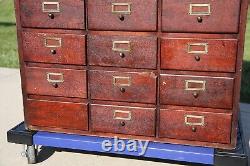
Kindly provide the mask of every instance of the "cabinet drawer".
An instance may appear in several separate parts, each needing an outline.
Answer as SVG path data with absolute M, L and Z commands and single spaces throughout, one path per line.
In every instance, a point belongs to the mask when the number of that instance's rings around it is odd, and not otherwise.
M 86 98 L 87 94 L 86 81 L 86 72 L 87 71 L 83 70 L 63 69 L 51 68 L 26 67 L 25 69 L 26 83 L 26 89 L 28 94 L 42 95 L 51 96 L 58 96 L 71 97 Z
M 161 68 L 164 69 L 190 70 L 203 71 L 211 71 L 230 72 L 234 72 L 235 68 L 237 53 L 237 39 L 196 39 L 174 38 L 165 38 L 161 40 Z
M 107 71 L 99 71 L 95 70 L 90 72 L 90 89 L 91 99 L 103 100 L 122 101 L 132 102 L 151 103 L 156 103 L 156 75 L 152 72 L 129 72 Z
M 23 39 L 23 43 L 24 61 L 34 62 L 57 63 L 64 64 L 68 64 L 85 65 L 86 63 L 85 37 L 84 35 L 70 34 L 61 34 L 33 32 L 23 32 L 22 35 Z
M 214 32 L 237 33 L 238 29 L 240 10 L 240 0 L 222 0 L 218 1 L 210 0 L 162 0 L 162 30 L 170 32 Z
M 114 36 L 102 35 L 89 35 L 88 38 L 88 59 L 90 65 L 109 66 L 123 67 L 138 68 L 148 68 L 152 69 L 156 68 L 157 46 L 157 38 L 152 36 L 124 36 L 118 35 Z
M 78 103 L 62 102 L 48 101 L 44 101 L 28 99 L 27 101 L 26 110 L 26 118 L 28 125 L 30 125 L 44 127 L 60 128 L 67 129 L 84 130 L 88 130 L 88 111 L 87 104 L 85 103 Z
M 88 25 L 89 29 L 100 30 L 118 30 L 141 31 L 156 31 L 157 23 L 157 0 L 143 0 L 145 1 L 137 0 L 124 0 L 126 1 L 118 0 L 112 0 L 108 1 L 98 0 L 92 0 L 88 2 Z
M 231 133 L 231 125 L 232 113 L 222 113 L 204 112 L 208 110 L 204 108 L 180 107 L 170 106 L 166 109 L 160 110 L 160 114 L 159 137 L 163 137 L 177 139 L 189 140 L 209 142 L 220 143 L 230 143 Z
M 166 74 L 162 74 L 160 80 L 160 100 L 161 104 L 176 105 L 196 106 L 216 108 L 232 108 L 233 89 L 234 83 L 234 78 L 223 77 L 201 76 L 174 75 Z
M 91 105 L 91 122 L 92 130 L 94 131 L 101 132 L 118 133 L 134 135 L 153 136 L 155 135 L 155 108 L 150 108 L 132 107 L 122 106 L 100 105 Z
M 21 22 L 22 26 L 27 27 L 31 27 L 52 28 L 75 29 L 83 29 L 85 28 L 84 13 L 84 1 L 82 0 L 59 0 L 55 1 L 47 0 L 20 0 L 20 6 Z

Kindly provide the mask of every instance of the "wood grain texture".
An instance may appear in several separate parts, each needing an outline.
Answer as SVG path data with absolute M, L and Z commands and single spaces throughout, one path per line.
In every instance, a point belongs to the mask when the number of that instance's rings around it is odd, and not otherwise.
M 52 101 L 36 100 L 28 99 L 27 102 L 27 119 L 26 123 L 29 125 L 33 125 L 38 126 L 59 128 L 70 129 L 84 130 L 88 130 L 88 108 L 87 103 L 80 103 L 60 102 Z
M 205 112 L 208 110 L 203 108 L 181 107 L 174 106 L 170 106 L 166 109 L 160 110 L 160 122 L 159 126 L 160 128 L 160 132 L 159 137 L 165 137 L 177 139 L 204 141 L 221 143 L 230 144 L 231 125 L 232 113 L 219 113 Z M 198 125 L 187 125 L 185 122 L 185 116 L 196 116 L 200 118 L 188 118 L 188 122 L 195 123 L 200 123 L 201 120 L 200 117 L 204 118 L 204 126 Z M 192 131 L 193 126 L 195 129 L 195 131 Z
M 93 104 L 95 105 L 91 105 L 91 118 L 90 116 L 91 121 L 92 131 L 101 132 L 116 133 L 120 133 L 133 135 L 154 136 L 155 134 L 155 109 L 153 108 L 133 107 L 125 106 L 103 105 L 99 105 Z M 131 117 L 131 120 L 125 119 L 129 117 L 129 113 Z M 125 112 L 124 115 L 122 115 L 122 112 Z M 121 111 L 120 115 L 117 114 Z
M 129 0 L 125 1 L 121 0 L 105 0 L 107 1 L 99 0 L 90 0 L 92 1 L 88 1 L 88 28 L 92 30 L 116 30 L 139 31 L 156 31 L 157 27 L 157 0 L 148 0 L 144 1 L 138 0 Z M 122 14 L 112 13 L 112 3 L 127 3 L 131 4 L 131 13 L 129 14 Z M 123 11 L 127 10 L 127 8 L 121 7 L 123 8 L 118 7 L 118 10 Z M 124 16 L 124 21 L 121 21 L 119 18 L 120 14 Z
M 115 35 L 106 35 L 104 32 L 103 35 L 88 35 L 88 60 L 90 65 L 97 66 L 112 66 L 119 67 L 138 68 L 142 68 L 155 69 L 157 60 L 157 37 L 155 36 L 127 36 L 121 35 L 118 33 Z M 113 41 L 126 41 L 130 42 L 130 51 L 113 51 L 112 49 L 113 45 Z M 119 56 L 123 52 L 124 57 Z
M 206 33 L 204 32 L 215 33 L 238 33 L 239 30 L 238 25 L 239 25 L 240 7 L 241 1 L 237 0 L 224 1 L 202 0 L 172 0 L 162 0 L 162 30 L 168 32 L 199 32 Z M 209 4 L 211 9 L 211 14 L 203 16 L 198 14 L 199 15 L 189 15 L 190 4 Z M 194 8 L 194 11 L 206 12 L 209 10 L 206 8 Z M 203 20 L 200 24 L 196 18 L 201 16 Z
M 50 68 L 28 67 L 25 68 L 26 79 L 26 83 L 27 93 L 30 94 L 42 95 L 63 97 L 71 97 L 86 98 L 87 96 L 86 72 L 85 70 L 60 69 L 52 68 Z M 65 80 L 61 83 L 58 83 L 58 87 L 56 88 L 54 87 L 52 83 L 48 82 L 47 77 L 48 72 L 49 73 L 63 74 L 63 80 Z M 58 80 L 62 77 L 60 76 L 54 76 L 56 77 L 51 79 Z
M 160 100 L 161 104 L 173 105 L 194 106 L 202 107 L 221 108 L 226 108 L 231 109 L 233 102 L 233 92 L 234 80 L 233 78 L 221 77 L 196 76 L 194 75 L 190 76 L 186 75 L 180 75 L 162 74 L 160 77 Z M 186 81 L 190 81 L 191 83 L 188 85 L 192 88 L 201 88 L 203 85 L 194 83 L 191 82 L 200 81 L 204 82 L 204 90 L 186 90 Z M 196 93 L 197 97 L 194 96 L 194 93 Z
M 95 70 L 97 71 L 90 71 L 89 74 L 89 79 L 90 91 L 91 99 L 104 100 L 121 101 L 130 102 L 153 103 L 157 102 L 156 101 L 156 80 L 157 76 L 152 72 L 128 72 L 106 71 L 99 71 Z M 114 77 L 121 77 L 128 78 L 130 83 L 130 85 L 128 86 L 124 86 L 114 85 Z M 121 92 L 121 88 L 125 88 L 125 92 Z
M 85 37 L 84 35 L 70 34 L 45 33 L 43 31 L 37 32 L 31 32 L 27 31 L 22 33 L 23 44 L 24 60 L 24 61 L 31 62 L 55 63 L 64 64 L 85 65 L 86 63 L 86 52 Z M 46 40 L 52 38 L 57 39 L 61 39 L 61 46 L 57 47 L 49 47 L 45 45 Z M 55 53 L 50 52 L 54 49 Z
M 20 8 L 21 22 L 22 26 L 26 27 L 43 28 L 53 28 L 74 29 L 85 29 L 85 14 L 84 1 L 82 0 L 63 0 L 53 1 L 54 2 L 58 2 L 59 4 L 59 10 L 60 12 L 43 12 L 42 7 L 42 3 L 45 2 L 50 2 L 52 1 L 37 0 L 36 1 L 32 0 L 20 0 Z M 52 19 L 47 15 L 51 13 L 54 15 L 54 19 Z M 51 6 L 45 7 L 54 9 L 57 7 Z
M 162 38 L 161 41 L 161 68 L 164 69 L 187 70 L 204 71 L 230 72 L 235 72 L 235 68 L 237 55 L 237 39 L 214 39 L 182 38 Z M 189 51 L 204 51 L 207 47 L 207 53 L 189 53 Z M 195 48 L 194 44 L 207 44 L 204 46 L 195 46 L 198 48 Z M 187 49 L 190 44 L 190 50 Z

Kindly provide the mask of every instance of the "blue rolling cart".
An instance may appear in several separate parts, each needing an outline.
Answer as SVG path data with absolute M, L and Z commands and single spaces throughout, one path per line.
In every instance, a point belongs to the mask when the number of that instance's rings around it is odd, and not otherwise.
M 159 160 L 163 162 L 176 162 L 184 164 L 225 166 L 248 166 L 248 161 L 246 153 L 245 154 L 244 144 L 242 140 L 242 134 L 243 133 L 239 132 L 238 143 L 237 148 L 232 151 L 225 151 L 211 148 L 188 146 L 182 145 L 166 144 L 153 142 L 149 142 L 147 152 L 142 156 L 139 155 L 139 151 L 137 152 L 130 152 L 126 150 L 121 152 L 116 152 L 112 149 L 111 151 L 107 152 L 102 149 L 102 142 L 108 138 L 88 136 L 84 136 L 68 134 L 29 131 L 25 130 L 24 124 L 23 122 L 18 125 L 7 132 L 8 142 L 19 144 L 27 145 L 25 153 L 29 164 L 36 164 L 36 150 L 35 145 L 40 145 L 46 147 L 52 147 L 62 149 L 67 149 L 91 153 L 95 153 L 107 155 L 114 155 L 121 157 L 133 158 L 149 160 Z M 112 142 L 114 142 L 114 139 L 110 138 L 108 139 Z

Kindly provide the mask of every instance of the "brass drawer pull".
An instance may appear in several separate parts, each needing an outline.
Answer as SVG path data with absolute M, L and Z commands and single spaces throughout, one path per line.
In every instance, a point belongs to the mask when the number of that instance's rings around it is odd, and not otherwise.
M 114 109 L 113 118 L 113 119 L 117 120 L 121 120 L 130 121 L 131 119 L 131 112 L 129 111 L 115 110 Z
M 211 5 L 209 4 L 190 4 L 189 7 L 189 15 L 197 15 L 204 16 L 211 15 Z M 202 8 L 203 9 L 205 10 L 199 10 Z M 198 10 L 194 10 L 196 9 L 200 9 Z
M 45 47 L 52 48 L 57 48 L 62 46 L 62 39 L 60 38 L 46 37 L 44 43 Z
M 113 85 L 115 86 L 122 87 L 126 87 L 131 86 L 131 77 L 127 77 L 113 76 Z
M 188 91 L 205 91 L 206 89 L 206 81 L 194 80 L 185 80 L 185 90 Z
M 113 41 L 112 50 L 116 52 L 130 52 L 131 50 L 131 45 L 130 41 Z
M 127 15 L 131 14 L 131 3 L 112 3 L 112 13 L 117 14 L 127 14 Z M 125 8 L 126 9 L 121 9 L 121 8 Z
M 187 48 L 187 53 L 192 54 L 208 54 L 208 43 L 188 43 Z M 198 47 L 203 49 L 200 50 L 194 50 L 194 47 Z
M 49 13 L 55 13 L 60 12 L 60 7 L 59 2 L 43 2 L 42 5 L 42 12 Z
M 200 116 L 188 115 L 183 116 L 185 117 L 185 125 L 190 126 L 204 126 L 205 124 L 205 117 L 204 116 Z M 197 119 L 195 120 L 199 122 L 190 122 L 190 119 Z
M 47 73 L 47 81 L 50 83 L 63 83 L 64 81 L 64 77 L 63 73 L 49 73 L 51 72 Z

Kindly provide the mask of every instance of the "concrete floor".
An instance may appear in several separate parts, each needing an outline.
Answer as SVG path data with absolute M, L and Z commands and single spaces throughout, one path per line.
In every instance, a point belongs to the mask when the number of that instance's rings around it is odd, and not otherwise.
M 18 145 L 7 143 L 6 137 L 6 133 L 9 129 L 17 124 L 23 120 L 21 88 L 20 87 L 20 79 L 19 70 L 13 69 L 0 68 L 0 166 L 28 166 L 26 158 L 22 158 L 20 154 L 23 148 L 21 145 Z M 138 166 L 178 166 L 174 164 L 161 163 L 148 161 L 143 161 L 131 159 L 115 158 L 103 156 L 85 154 L 66 152 L 55 152 L 50 149 L 43 149 L 42 154 L 39 158 L 41 162 L 36 165 L 45 166 L 78 166 L 82 165 L 87 166 L 103 166 L 107 165 L 112 166 L 125 166 L 129 165 Z M 244 112 L 243 120 L 249 121 L 250 113 L 250 109 L 249 105 L 242 105 L 242 107 L 245 111 Z M 244 127 L 248 134 L 248 137 L 250 134 L 250 125 Z M 249 112 L 246 111 L 249 110 Z

